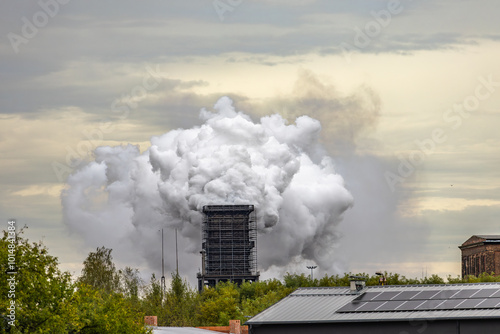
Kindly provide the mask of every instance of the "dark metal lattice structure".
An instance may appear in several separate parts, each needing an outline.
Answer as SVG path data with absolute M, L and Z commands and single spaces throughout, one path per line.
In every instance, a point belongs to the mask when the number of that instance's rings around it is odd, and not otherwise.
M 202 229 L 202 272 L 198 274 L 198 286 L 200 291 L 206 286 L 214 286 L 220 281 L 232 281 L 239 284 L 245 281 L 258 281 L 259 275 L 257 271 L 257 251 L 256 247 L 257 235 L 254 205 L 208 205 L 203 207 L 204 219 Z

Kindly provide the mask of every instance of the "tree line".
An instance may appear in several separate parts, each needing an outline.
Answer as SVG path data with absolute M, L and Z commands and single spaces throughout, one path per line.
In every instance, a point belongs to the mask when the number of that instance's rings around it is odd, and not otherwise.
M 282 299 L 300 287 L 319 287 L 348 286 L 350 274 L 326 276 L 314 279 L 304 274 L 286 274 L 282 280 L 274 279 L 238 285 L 230 282 L 219 283 L 216 287 L 206 289 L 201 293 L 194 289 L 177 273 L 173 273 L 169 287 L 164 290 L 159 279 L 153 274 L 148 282 L 143 281 L 138 270 L 128 267 L 118 270 L 113 262 L 111 249 L 101 247 L 90 253 L 84 261 L 81 275 L 74 281 L 69 272 L 61 272 L 58 261 L 41 242 L 30 242 L 22 236 L 22 229 L 16 238 L 15 251 L 16 266 L 14 298 L 7 281 L 13 275 L 8 266 L 9 244 L 7 231 L 0 241 L 0 294 L 1 333 L 103 334 L 110 333 L 142 334 L 152 332 L 144 323 L 144 315 L 157 315 L 159 326 L 187 326 L 191 327 L 225 325 L 232 319 L 246 320 Z M 435 284 L 446 284 L 444 279 L 436 275 L 419 279 L 413 279 L 394 273 L 384 273 L 386 285 Z M 500 277 L 484 273 L 479 277 L 470 276 L 464 279 L 448 277 L 447 283 L 484 282 L 500 282 Z M 379 285 L 380 275 L 356 274 L 365 277 L 367 285 Z M 15 322 L 12 323 L 12 303 L 13 299 Z

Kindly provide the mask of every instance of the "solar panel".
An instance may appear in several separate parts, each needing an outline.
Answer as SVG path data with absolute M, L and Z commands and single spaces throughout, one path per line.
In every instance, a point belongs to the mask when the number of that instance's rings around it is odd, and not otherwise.
M 464 299 L 448 299 L 450 300 L 446 300 L 437 306 L 436 307 L 435 309 L 438 310 L 442 310 L 453 309 L 458 305 L 464 301 Z
M 458 304 L 455 308 L 456 309 L 468 309 L 475 308 L 479 303 L 483 301 L 484 300 L 478 299 L 464 299 L 462 303 Z
M 370 300 L 377 301 L 389 301 L 394 297 L 401 293 L 398 291 L 386 291 L 388 292 L 383 292 L 372 299 Z
M 365 302 L 352 302 L 348 304 L 347 304 L 338 310 L 337 312 L 355 312 L 356 309 L 365 304 Z
M 484 289 L 465 289 L 422 290 L 418 291 L 393 291 L 371 292 L 364 293 L 348 304 L 339 309 L 337 312 L 383 312 L 406 311 L 449 310 L 480 309 L 487 309 L 500 308 L 500 289 L 482 288 Z
M 421 303 L 421 304 L 416 307 L 415 310 L 431 310 L 435 309 L 438 305 L 442 303 L 442 301 L 438 300 L 426 300 L 422 302 Z
M 392 300 L 402 300 L 404 301 L 409 300 L 420 292 L 421 291 L 403 291 L 393 298 Z
M 488 297 L 500 297 L 500 288 L 498 291 L 490 296 Z
M 401 301 L 398 300 L 394 301 L 388 301 L 376 310 L 379 311 L 393 311 L 395 310 L 402 305 L 406 301 Z
M 413 300 L 425 300 L 429 299 L 433 296 L 440 292 L 439 290 L 429 290 L 425 291 L 421 291 L 416 295 L 411 299 Z
M 412 311 L 416 309 L 423 301 L 419 300 L 412 300 L 414 301 L 409 301 L 403 302 L 401 306 L 396 309 L 398 311 Z
M 481 289 L 478 293 L 474 294 L 474 298 L 482 298 L 493 297 L 493 295 L 498 292 L 500 297 L 500 290 L 498 289 Z
M 441 290 L 440 292 L 435 295 L 430 298 L 432 299 L 444 299 L 455 298 L 451 296 L 453 296 L 461 290 Z
M 470 298 L 475 294 L 479 292 L 479 289 L 463 289 L 453 296 L 453 298 L 457 298 L 459 299 L 466 298 Z
M 367 302 L 355 311 L 358 312 L 365 312 L 374 311 L 383 304 L 386 303 L 383 301 L 375 301 L 371 302 Z
M 478 308 L 494 308 L 499 306 L 500 302 L 500 298 L 487 298 L 489 299 L 484 299 L 481 303 L 476 306 Z
M 357 301 L 367 301 L 371 300 L 375 297 L 381 293 L 382 292 L 367 292 L 354 299 Z

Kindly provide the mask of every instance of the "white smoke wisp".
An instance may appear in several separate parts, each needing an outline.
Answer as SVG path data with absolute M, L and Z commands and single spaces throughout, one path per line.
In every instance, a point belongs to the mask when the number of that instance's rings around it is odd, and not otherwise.
M 202 206 L 214 204 L 252 204 L 256 207 L 258 231 L 258 268 L 265 271 L 271 267 L 283 268 L 298 258 L 317 263 L 324 271 L 335 267 L 335 247 L 337 243 L 337 226 L 346 210 L 352 206 L 353 198 L 344 185 L 343 178 L 335 172 L 333 159 L 326 155 L 318 140 L 321 129 L 320 122 L 307 116 L 298 117 L 290 126 L 280 115 L 265 116 L 256 124 L 244 113 L 236 112 L 229 98 L 223 97 L 214 105 L 215 113 L 202 109 L 200 116 L 204 121 L 203 126 L 174 130 L 152 139 L 150 148 L 141 154 L 137 146 L 98 147 L 95 151 L 95 159 L 71 175 L 62 196 L 64 219 L 68 226 L 83 237 L 90 247 L 104 246 L 113 248 L 115 257 L 146 262 L 152 267 L 157 265 L 159 254 L 154 249 L 158 243 L 158 230 L 162 228 L 171 235 L 177 229 L 183 245 L 180 256 L 192 259 L 183 263 L 183 270 L 194 272 L 201 261 L 197 255 L 201 248 Z M 167 268 L 173 269 L 175 260 L 170 257 L 166 261 Z

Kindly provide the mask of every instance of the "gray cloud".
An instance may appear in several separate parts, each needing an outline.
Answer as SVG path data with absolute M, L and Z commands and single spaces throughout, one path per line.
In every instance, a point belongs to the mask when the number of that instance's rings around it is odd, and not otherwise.
M 292 120 L 300 115 L 309 115 L 320 120 L 324 131 L 323 140 L 324 144 L 332 154 L 340 154 L 344 151 L 352 152 L 356 149 L 358 140 L 376 129 L 380 113 L 381 105 L 379 97 L 370 87 L 362 86 L 350 94 L 339 94 L 334 85 L 323 83 L 315 73 L 307 70 L 300 70 L 291 92 L 265 102 L 260 108 L 260 112 L 268 113 L 277 112 Z M 249 105 L 247 109 L 258 109 Z
M 238 110 L 245 110 L 253 121 L 277 111 L 292 122 L 298 116 L 307 114 L 322 121 L 321 151 L 335 156 L 335 168 L 344 176 L 347 188 L 355 197 L 354 206 L 330 236 L 338 247 L 334 256 L 346 258 L 345 269 L 351 262 L 373 261 L 378 253 L 385 261 L 402 261 L 406 258 L 414 258 L 422 245 L 431 242 L 433 251 L 439 250 L 439 242 L 432 242 L 443 218 L 445 229 L 455 227 L 450 223 L 457 217 L 456 229 L 469 229 L 469 221 L 476 219 L 491 226 L 489 215 L 496 214 L 491 207 L 446 213 L 432 212 L 411 218 L 398 213 L 406 207 L 433 196 L 447 200 L 498 199 L 498 184 L 497 115 L 494 103 L 469 119 L 459 131 L 452 132 L 448 141 L 393 193 L 384 184 L 383 171 L 398 169 L 398 158 L 383 158 L 370 151 L 393 157 L 392 147 L 402 151 L 415 149 L 414 139 L 423 138 L 433 126 L 440 126 L 441 114 L 437 115 L 438 122 L 417 121 L 409 114 L 395 120 L 405 128 L 388 130 L 394 143 L 379 142 L 372 138 L 382 117 L 389 121 L 375 87 L 362 86 L 348 93 L 338 93 L 333 84 L 321 82 L 317 74 L 305 71 L 300 74 L 293 91 L 258 99 L 236 87 L 231 91 L 217 90 L 217 74 L 190 74 L 190 79 L 168 74 L 169 67 L 206 64 L 214 60 L 266 66 L 262 76 L 251 83 L 257 87 L 264 80 L 275 80 L 281 90 L 282 78 L 273 75 L 273 70 L 286 63 L 294 72 L 298 65 L 307 66 L 311 55 L 342 55 L 341 42 L 354 44 L 356 26 L 362 28 L 374 18 L 371 12 L 385 9 L 388 1 L 293 1 L 271 0 L 245 1 L 220 21 L 211 1 L 186 2 L 144 1 L 103 2 L 93 1 L 71 1 L 62 7 L 55 17 L 15 53 L 6 34 L 21 33 L 24 16 L 29 20 L 41 9 L 37 2 L 8 1 L 0 4 L 0 120 L 4 129 L 0 134 L 1 172 L 0 211 L 5 219 L 16 216 L 29 223 L 41 236 L 45 228 L 55 241 L 68 236 L 62 228 L 59 203 L 46 193 L 58 184 L 51 166 L 52 161 L 64 162 L 67 156 L 66 148 L 86 144 L 83 130 L 95 130 L 103 120 L 110 120 L 116 130 L 106 133 L 100 145 L 113 145 L 124 142 L 147 145 L 151 135 L 201 125 L 198 115 L 200 109 L 211 105 L 222 95 L 231 96 Z M 448 50 L 455 53 L 484 40 L 497 41 L 499 25 L 496 1 L 402 1 L 405 10 L 393 18 L 388 26 L 357 52 L 376 55 L 371 61 L 390 53 L 414 55 L 421 50 Z M 125 115 L 112 111 L 112 103 L 141 84 L 148 64 L 159 64 L 166 73 L 161 83 Z M 370 67 L 361 68 L 355 63 L 348 68 L 372 74 Z M 494 69 L 471 64 L 474 71 L 490 71 Z M 213 71 L 222 74 L 226 69 L 222 64 Z M 196 256 L 187 262 L 194 264 L 200 262 Z M 92 146 L 84 154 L 90 159 Z M 26 215 L 26 207 L 32 208 L 32 213 Z M 432 94 L 421 94 L 438 101 Z M 451 84 L 448 91 L 457 89 Z M 387 67 L 387 74 L 395 69 Z M 412 235 L 408 240 L 400 236 Z M 446 253 L 449 259 L 456 255 Z
M 318 1 L 301 6 L 288 5 L 281 3 L 246 2 L 230 13 L 232 21 L 220 22 L 211 2 L 201 1 L 185 3 L 161 2 L 122 3 L 119 7 L 112 3 L 105 4 L 91 1 L 86 3 L 72 2 L 61 7 L 57 15 L 26 45 L 21 45 L 19 54 L 14 54 L 7 38 L 2 39 L 0 53 L 10 68 L 16 67 L 20 70 L 28 65 L 42 71 L 48 71 L 75 59 L 96 62 L 135 62 L 143 60 L 153 61 L 182 57 L 218 55 L 230 52 L 243 52 L 251 54 L 286 56 L 317 52 L 325 54 L 342 53 L 341 42 L 353 44 L 356 36 L 355 25 L 363 30 L 366 23 L 376 21 L 371 13 L 387 9 L 387 1 L 361 1 L 357 2 L 331 1 Z M 478 6 L 472 3 L 458 5 L 449 3 L 438 5 L 428 2 L 402 2 L 403 12 L 393 17 L 388 26 L 383 28 L 361 52 L 406 52 L 414 50 L 439 49 L 467 44 L 477 38 L 490 38 L 492 28 L 499 28 L 495 20 L 484 20 L 485 6 L 493 6 L 489 1 Z M 30 18 L 42 9 L 34 3 L 29 6 L 10 4 L 2 13 L 2 31 L 6 34 L 12 32 L 20 34 L 23 24 L 21 17 Z M 335 15 L 329 20 L 317 21 L 313 16 L 326 14 Z M 468 16 L 467 22 L 474 22 L 466 29 L 461 29 L 465 11 Z M 337 23 L 339 19 L 347 25 L 342 26 Z

